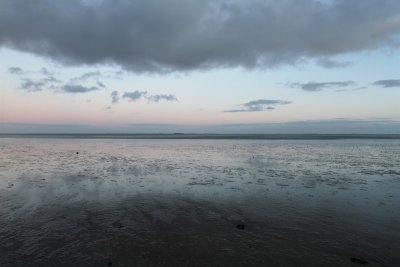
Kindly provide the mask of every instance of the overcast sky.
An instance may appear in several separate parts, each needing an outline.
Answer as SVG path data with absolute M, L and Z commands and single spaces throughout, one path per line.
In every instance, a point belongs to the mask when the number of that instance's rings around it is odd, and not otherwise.
M 325 132 L 400 133 L 400 0 L 202 0 L 68 0 L 0 0 L 0 131 L 75 132 L 94 131 L 163 132 L 189 131 L 240 132 Z

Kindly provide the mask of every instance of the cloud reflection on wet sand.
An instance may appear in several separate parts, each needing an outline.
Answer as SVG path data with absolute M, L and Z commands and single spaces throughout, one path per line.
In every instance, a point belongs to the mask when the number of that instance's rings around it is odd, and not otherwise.
M 400 229 L 399 201 L 400 175 L 398 154 L 400 150 L 399 141 L 326 141 L 322 142 L 302 141 L 276 141 L 148 140 L 52 140 L 2 139 L 2 150 L 9 153 L 1 155 L 0 180 L 0 238 L 1 266 L 35 266 L 46 265 L 73 266 L 164 266 L 352 266 L 366 261 L 371 266 L 392 266 L 400 262 L 398 244 Z

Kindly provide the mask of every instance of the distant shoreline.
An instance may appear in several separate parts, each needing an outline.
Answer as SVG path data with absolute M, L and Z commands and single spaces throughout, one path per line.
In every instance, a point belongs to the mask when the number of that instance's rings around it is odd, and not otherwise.
M 162 134 L 87 134 L 19 134 L 0 134 L 0 138 L 39 138 L 72 139 L 178 139 L 219 140 L 320 140 L 355 139 L 400 139 L 400 134 L 188 134 L 184 133 Z

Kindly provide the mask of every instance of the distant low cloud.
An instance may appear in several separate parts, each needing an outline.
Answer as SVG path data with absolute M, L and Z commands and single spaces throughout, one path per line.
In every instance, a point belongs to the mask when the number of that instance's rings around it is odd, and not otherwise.
M 102 74 L 98 71 L 88 72 L 81 75 L 77 77 L 71 78 L 67 81 L 58 79 L 59 75 L 55 72 L 43 67 L 38 71 L 25 71 L 18 67 L 9 67 L 7 71 L 11 74 L 18 75 L 20 80 L 20 88 L 28 92 L 36 92 L 41 91 L 45 89 L 50 89 L 63 92 L 70 93 L 84 93 L 97 90 L 101 88 L 107 88 L 99 79 Z M 109 78 L 113 74 L 108 74 L 107 74 Z M 94 78 L 95 80 L 90 81 L 91 78 Z
M 162 100 L 171 101 L 177 101 L 177 99 L 174 95 L 170 94 L 161 94 L 159 95 L 151 95 L 147 97 L 146 98 L 150 101 L 154 102 L 158 102 Z
M 122 97 L 125 98 L 129 99 L 130 101 L 134 101 L 138 100 L 147 95 L 147 91 L 141 91 L 135 90 L 137 91 L 129 92 L 125 92 Z
M 8 70 L 9 73 L 12 74 L 16 75 L 20 75 L 24 74 L 23 70 L 21 69 L 23 68 L 17 67 L 9 67 Z
M 100 81 L 97 81 L 96 83 L 99 87 L 104 88 L 106 88 L 105 84 Z
M 55 72 L 51 71 L 44 67 L 42 67 L 40 71 L 40 74 L 47 76 L 55 76 L 56 74 Z
M 175 95 L 171 94 L 148 95 L 147 91 L 141 91 L 135 90 L 137 91 L 129 92 L 125 92 L 122 97 L 125 98 L 126 98 L 132 101 L 136 101 L 143 98 L 146 99 L 151 102 L 158 102 L 162 100 L 171 101 L 177 101 L 177 99 Z
M 20 88 L 28 92 L 34 92 L 41 91 L 45 89 L 53 89 L 57 87 L 61 82 L 61 81 L 51 76 L 50 76 L 38 79 L 34 79 L 23 77 L 22 76 L 21 81 Z
M 329 88 L 338 89 L 342 89 L 349 86 L 354 85 L 355 85 L 355 82 L 351 81 L 337 81 L 335 82 L 318 82 L 298 83 L 291 83 L 290 86 L 294 88 L 300 88 L 305 91 L 315 92 L 317 91 L 321 91 L 324 89 L 331 89 Z
M 276 100 L 258 99 L 260 100 L 256 100 L 250 101 L 246 103 L 240 104 L 237 109 L 226 110 L 225 112 L 235 113 L 236 112 L 256 112 L 272 110 L 276 108 L 276 106 L 281 105 L 286 105 L 292 103 L 291 101 L 280 100 Z
M 400 79 L 392 79 L 388 80 L 379 80 L 373 83 L 373 85 L 381 86 L 382 87 L 387 88 L 396 87 L 400 87 Z
M 93 91 L 98 90 L 98 87 L 93 86 L 91 87 L 86 87 L 82 85 L 76 84 L 67 84 L 62 86 L 61 87 L 62 91 L 69 93 L 85 93 Z
M 112 103 L 114 104 L 119 103 L 120 98 L 118 92 L 119 91 L 114 91 L 111 93 Z
M 106 78 L 106 75 L 103 76 L 103 75 L 100 71 L 96 70 L 97 71 L 92 71 L 84 73 L 81 75 L 80 76 L 71 78 L 68 83 L 73 84 L 84 84 L 86 85 L 95 83 L 96 85 L 96 87 L 102 88 L 106 88 L 106 86 L 101 80 L 101 78 Z
M 323 67 L 328 69 L 335 68 L 343 68 L 348 66 L 352 64 L 350 62 L 340 61 L 335 60 L 331 58 L 326 57 L 322 57 L 317 60 L 317 64 Z
M 37 81 L 27 78 L 23 78 L 21 83 L 20 88 L 29 92 L 34 92 L 43 90 L 43 89 L 47 84 L 48 83 L 42 80 Z
M 68 65 L 83 65 L 116 64 L 127 70 L 135 72 L 164 72 L 234 67 L 253 68 L 265 68 L 323 58 L 321 66 L 336 67 L 342 64 L 329 59 L 345 54 L 378 49 L 382 47 L 398 47 L 400 2 L 396 0 L 339 0 L 329 1 L 307 0 L 264 1 L 260 0 L 204 0 L 200 1 L 164 0 L 137 0 L 89 1 L 75 0 L 61 1 L 39 0 L 32 1 L 20 0 L 1 0 L 0 5 L 0 46 L 36 54 L 53 59 Z
M 71 81 L 74 82 L 85 82 L 90 79 L 93 78 L 97 79 L 96 80 L 100 77 L 101 77 L 101 72 L 99 71 L 90 71 L 92 72 L 87 72 L 77 77 L 72 78 Z

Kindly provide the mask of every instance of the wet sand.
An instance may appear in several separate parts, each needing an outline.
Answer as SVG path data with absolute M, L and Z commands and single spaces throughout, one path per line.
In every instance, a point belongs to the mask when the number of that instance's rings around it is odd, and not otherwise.
M 352 140 L 326 141 L 210 140 L 84 140 L 5 138 L 0 140 L 0 266 L 400 266 L 400 140 Z

